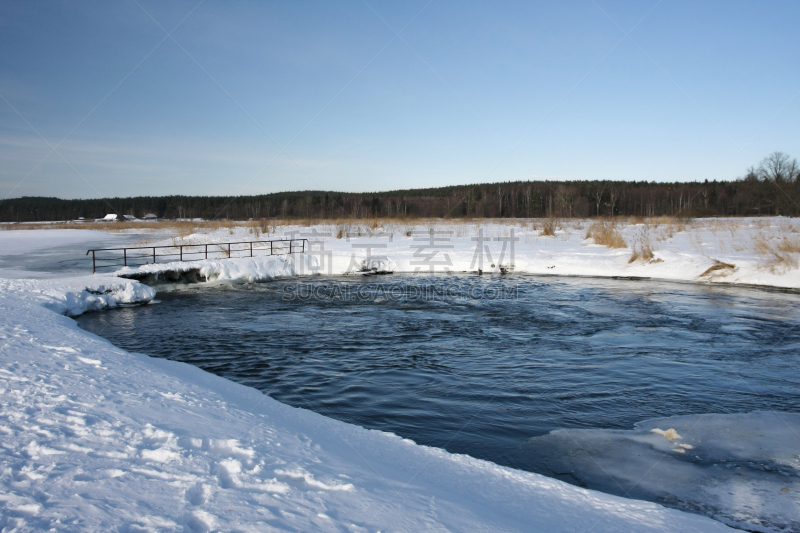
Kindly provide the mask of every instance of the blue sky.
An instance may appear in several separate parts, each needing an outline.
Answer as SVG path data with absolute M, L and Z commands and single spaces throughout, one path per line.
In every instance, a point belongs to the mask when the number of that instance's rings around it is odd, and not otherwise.
M 773 150 L 800 157 L 800 2 L 672 1 L 471 2 L 431 1 L 220 2 L 216 1 L 22 2 L 3 0 L 0 11 L 0 198 L 39 195 L 65 198 L 173 194 L 248 194 L 311 189 L 365 191 L 530 179 L 608 179 L 666 181 L 734 179 Z

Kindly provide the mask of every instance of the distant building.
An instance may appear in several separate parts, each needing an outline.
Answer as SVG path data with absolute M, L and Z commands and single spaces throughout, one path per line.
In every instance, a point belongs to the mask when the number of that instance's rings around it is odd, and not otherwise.
M 143 217 L 144 219 L 150 221 L 157 220 L 158 218 L 155 214 L 149 213 Z
M 135 216 L 131 215 L 126 215 L 108 214 L 101 219 L 96 219 L 100 222 L 115 222 L 134 221 L 139 220 Z

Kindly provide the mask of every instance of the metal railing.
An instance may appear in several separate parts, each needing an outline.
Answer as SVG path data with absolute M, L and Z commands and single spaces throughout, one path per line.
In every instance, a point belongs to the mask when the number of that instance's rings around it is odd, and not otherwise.
M 92 254 L 93 274 L 99 269 L 119 267 L 138 266 L 160 262 L 182 261 L 186 262 L 208 259 L 225 259 L 230 258 L 281 255 L 305 252 L 307 247 L 307 239 L 282 239 L 265 241 L 249 241 L 226 243 L 193 244 L 93 249 L 87 250 L 86 255 Z

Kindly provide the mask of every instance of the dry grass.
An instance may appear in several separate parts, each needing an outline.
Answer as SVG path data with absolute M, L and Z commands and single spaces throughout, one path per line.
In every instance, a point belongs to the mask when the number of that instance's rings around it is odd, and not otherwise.
M 747 226 L 748 224 L 740 220 L 732 219 L 714 219 L 708 220 L 703 224 L 715 234 L 722 232 L 723 233 L 729 233 L 731 237 L 735 237 L 738 230 Z
M 626 248 L 627 245 L 621 233 L 617 230 L 616 223 L 611 221 L 600 221 L 594 223 L 589 229 L 586 234 L 586 239 L 592 238 L 595 244 L 603 245 L 612 248 Z
M 335 239 L 341 239 L 348 236 L 350 231 L 350 225 L 346 223 L 338 223 L 335 228 Z
M 555 232 L 558 227 L 558 222 L 555 218 L 545 219 L 542 223 L 542 228 L 540 232 L 540 236 L 555 236 Z
M 669 216 L 660 216 L 658 217 L 652 217 L 645 220 L 645 223 L 656 227 L 664 225 L 679 226 L 684 226 L 684 220 L 675 217 Z
M 652 224 L 644 223 L 637 231 L 634 237 L 634 241 L 632 247 L 632 253 L 627 263 L 633 263 L 637 261 L 645 263 L 658 263 L 663 262 L 663 259 L 654 257 L 654 248 L 652 234 L 657 232 Z
M 690 229 L 691 223 L 685 219 L 665 216 L 649 218 L 645 222 L 646 227 L 656 230 L 652 238 L 657 242 L 662 242 L 673 237 L 677 233 L 685 232 Z
M 762 266 L 774 273 L 781 273 L 791 269 L 798 269 L 800 253 L 800 238 L 793 234 L 769 235 L 758 233 L 753 238 L 753 247 L 756 253 L 763 257 L 763 261 Z
M 699 276 L 701 277 L 708 276 L 715 272 L 722 271 L 731 271 L 735 269 L 735 265 L 718 261 L 719 260 L 715 260 L 715 264 L 710 267 Z
M 654 253 L 652 249 L 648 244 L 644 246 L 635 246 L 632 251 L 632 254 L 629 259 L 627 263 L 633 263 L 637 261 L 640 261 L 648 263 L 656 263 L 663 262 L 663 260 L 659 258 L 655 258 Z

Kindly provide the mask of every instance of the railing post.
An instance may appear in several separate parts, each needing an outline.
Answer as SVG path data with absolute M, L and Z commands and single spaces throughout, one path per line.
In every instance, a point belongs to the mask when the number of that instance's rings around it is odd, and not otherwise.
M 92 250 L 93 268 L 93 274 L 96 273 L 96 261 L 95 250 Z
M 123 248 L 123 254 L 124 262 L 124 266 L 127 267 L 127 248 Z
M 250 257 L 253 257 L 253 244 L 254 243 L 250 242 Z
M 208 257 L 208 244 L 205 244 L 205 258 L 207 261 Z
M 180 245 L 179 248 L 180 258 L 181 263 L 183 260 L 182 245 Z
M 231 245 L 232 244 L 228 243 L 228 258 L 232 258 L 231 251 Z
M 156 262 L 156 249 L 157 248 L 153 247 L 153 264 L 157 263 Z
M 274 253 L 273 252 L 273 242 L 275 241 L 269 241 L 270 243 L 270 255 L 271 257 Z

